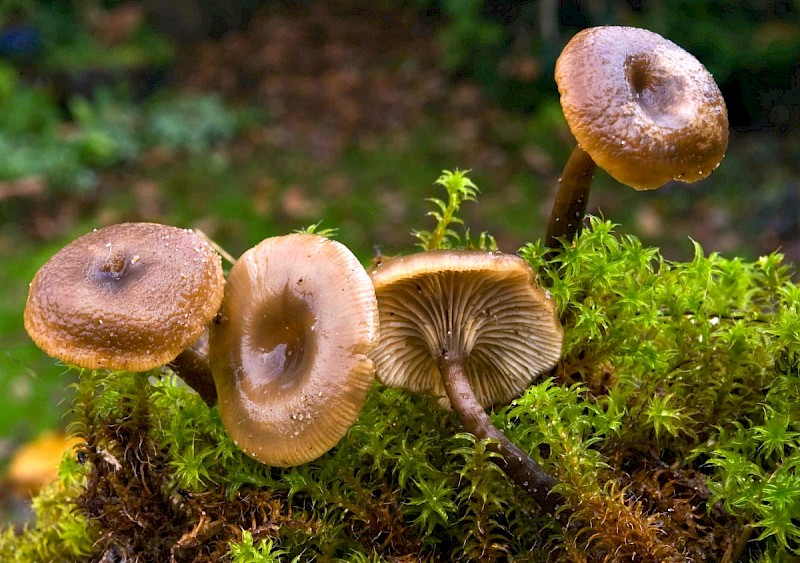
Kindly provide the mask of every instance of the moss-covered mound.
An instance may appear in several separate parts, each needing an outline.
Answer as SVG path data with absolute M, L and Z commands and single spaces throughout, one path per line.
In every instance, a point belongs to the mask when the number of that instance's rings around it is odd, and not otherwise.
M 486 445 L 461 432 L 457 419 L 432 400 L 376 385 L 359 420 L 336 448 L 316 461 L 289 470 L 264 467 L 241 453 L 225 433 L 217 412 L 168 373 L 83 373 L 74 394 L 71 431 L 86 442 L 63 459 L 60 481 L 36 498 L 37 525 L 21 534 L 0 535 L 0 560 L 7 561 L 467 561 L 781 561 L 800 553 L 800 293 L 777 254 L 751 263 L 698 252 L 690 263 L 670 263 L 632 237 L 614 235 L 612 224 L 593 219 L 574 244 L 548 261 L 546 249 L 532 244 L 521 250 L 557 303 L 565 329 L 564 355 L 556 370 L 510 405 L 492 413 L 495 424 L 560 480 L 559 490 L 568 502 L 562 523 L 543 514 L 534 502 L 519 493 L 494 463 Z

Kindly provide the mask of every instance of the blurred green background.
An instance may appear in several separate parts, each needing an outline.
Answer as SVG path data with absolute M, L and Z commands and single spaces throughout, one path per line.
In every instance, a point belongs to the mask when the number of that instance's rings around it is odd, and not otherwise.
M 574 142 L 561 116 L 552 71 L 561 47 L 582 27 L 607 24 L 634 25 L 661 33 L 697 56 L 717 78 L 728 105 L 732 129 L 729 153 L 713 176 L 694 185 L 672 184 L 653 192 L 637 193 L 598 173 L 589 207 L 677 260 L 691 256 L 693 238 L 707 250 L 750 258 L 780 248 L 791 262 L 800 259 L 800 3 L 771 1 L 484 1 L 475 0 L 285 1 L 68 2 L 8 0 L 0 6 L 0 334 L 0 468 L 18 446 L 47 429 L 63 426 L 74 375 L 33 347 L 21 324 L 28 283 L 38 268 L 61 246 L 94 228 L 122 221 L 153 221 L 200 229 L 235 256 L 267 237 L 322 221 L 366 263 L 377 249 L 387 254 L 411 250 L 410 229 L 431 226 L 424 197 L 439 196 L 432 185 L 442 169 L 469 169 L 483 195 L 462 211 L 473 232 L 488 230 L 507 252 L 542 236 L 556 182 Z

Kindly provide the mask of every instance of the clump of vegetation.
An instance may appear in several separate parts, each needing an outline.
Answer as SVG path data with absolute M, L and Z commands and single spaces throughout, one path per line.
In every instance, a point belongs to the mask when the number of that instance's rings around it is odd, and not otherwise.
M 52 95 L 39 87 L 21 83 L 11 67 L 0 64 L 0 153 L 0 181 L 36 177 L 42 181 L 46 191 L 53 193 L 81 193 L 96 187 L 98 180 L 97 172 L 111 167 L 129 164 L 147 150 L 158 149 L 194 155 L 205 154 L 230 142 L 241 131 L 259 121 L 261 117 L 251 111 L 228 108 L 216 95 L 157 97 L 140 104 L 134 104 L 128 94 L 110 89 L 98 89 L 91 102 L 78 95 L 69 101 L 70 119 L 61 114 Z
M 493 423 L 559 479 L 558 491 L 567 501 L 569 520 L 560 522 L 541 513 L 534 501 L 516 493 L 485 443 L 461 432 L 455 415 L 437 408 L 436 400 L 375 385 L 357 422 L 336 448 L 311 463 L 292 468 L 265 467 L 243 454 L 225 433 L 217 412 L 165 370 L 145 374 L 84 372 L 75 392 L 71 431 L 86 442 L 62 462 L 60 481 L 36 500 L 38 524 L 20 536 L 8 532 L 0 537 L 0 559 L 14 561 L 115 558 L 124 560 L 229 561 L 315 560 L 366 561 L 441 560 L 478 561 L 779 561 L 800 553 L 797 517 L 800 512 L 800 406 L 800 291 L 777 253 L 750 262 L 704 253 L 698 244 L 691 262 L 670 262 L 632 236 L 616 234 L 612 223 L 592 218 L 573 244 L 555 252 L 535 242 L 520 250 L 556 302 L 565 330 L 563 357 L 555 370 L 513 403 L 492 413 Z M 425 244 L 437 232 L 452 243 L 465 243 L 451 228 L 459 205 L 475 196 L 475 188 L 462 173 L 444 173 L 439 183 L 447 189 L 448 201 L 435 203 L 437 227 L 417 237 Z
M 800 421 L 795 398 L 798 382 L 798 331 L 797 288 L 779 254 L 765 256 L 752 263 L 704 254 L 696 243 L 694 260 L 686 263 L 669 263 L 631 236 L 617 237 L 610 223 L 592 219 L 590 232 L 559 254 L 555 270 L 542 260 L 544 248 L 529 244 L 522 252 L 542 273 L 542 280 L 557 301 L 566 325 L 565 353 L 556 375 L 558 382 L 584 387 L 590 411 L 600 409 L 606 429 L 589 433 L 591 443 L 611 472 L 606 485 L 633 498 L 654 527 L 671 535 L 681 529 L 687 531 L 669 539 L 682 552 L 691 552 L 691 543 L 732 542 L 723 553 L 741 551 L 752 529 L 760 541 L 748 545 L 753 560 L 762 553 L 798 553 L 797 523 L 800 477 L 796 473 Z M 534 419 L 554 404 L 531 404 Z M 565 435 L 566 441 L 547 440 L 548 446 L 562 448 L 575 438 Z M 587 478 L 581 471 L 564 480 Z M 580 453 L 579 459 L 590 460 L 590 454 Z M 583 495 L 590 483 L 580 482 Z
M 152 145 L 185 151 L 193 155 L 205 154 L 211 150 L 232 140 L 242 129 L 243 122 L 252 117 L 245 112 L 236 112 L 226 107 L 220 98 L 214 95 L 205 95 L 194 98 L 181 98 L 163 101 L 153 104 L 146 118 L 144 136 Z
M 444 171 L 434 184 L 446 189 L 447 197 L 447 202 L 436 197 L 426 199 L 436 208 L 426 214 L 436 220 L 436 225 L 432 231 L 413 229 L 411 234 L 420 241 L 416 244 L 424 250 L 430 250 L 454 248 L 476 248 L 488 250 L 497 250 L 496 240 L 489 234 L 483 231 L 476 240 L 471 239 L 469 228 L 464 228 L 463 236 L 454 230 L 453 226 L 459 225 L 463 227 L 465 223 L 457 215 L 463 202 L 476 201 L 479 190 L 475 184 L 467 175 L 467 171 Z

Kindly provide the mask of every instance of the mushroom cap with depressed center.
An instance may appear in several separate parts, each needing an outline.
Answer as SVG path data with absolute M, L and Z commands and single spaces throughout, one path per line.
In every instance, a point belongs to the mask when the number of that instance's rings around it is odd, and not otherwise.
M 538 374 L 553 367 L 560 357 L 563 331 L 553 302 L 547 293 L 535 283 L 533 271 L 523 259 L 515 255 L 465 250 L 434 250 L 386 260 L 375 267 L 371 273 L 380 312 L 381 340 L 373 352 L 378 379 L 386 385 L 437 396 L 443 404 L 449 404 L 436 359 L 448 355 L 464 358 L 467 376 L 481 405 L 485 407 L 508 402 L 519 396 Z
M 209 351 L 222 421 L 226 429 L 239 448 L 254 459 L 273 466 L 294 466 L 313 460 L 329 450 L 341 439 L 358 416 L 374 379 L 374 365 L 368 355 L 378 340 L 378 314 L 374 291 L 369 276 L 353 254 L 342 244 L 314 234 L 293 234 L 266 239 L 243 254 L 230 271 L 218 321 L 211 325 Z
M 673 179 L 691 183 L 707 176 L 718 166 L 724 155 L 728 144 L 728 121 L 725 103 L 713 77 L 696 58 L 672 42 L 655 33 L 643 29 L 628 27 L 604 26 L 586 29 L 575 35 L 565 47 L 556 63 L 555 77 L 561 96 L 561 105 L 568 124 L 579 145 L 595 162 L 618 181 L 640 190 L 656 188 Z
M 25 328 L 36 344 L 48 354 L 67 363 L 90 369 L 145 371 L 167 363 L 199 337 L 205 326 L 215 315 L 222 300 L 224 280 L 220 258 L 203 237 L 194 231 L 153 223 L 122 223 L 99 229 L 80 237 L 57 252 L 35 275 L 31 283 L 24 315 Z

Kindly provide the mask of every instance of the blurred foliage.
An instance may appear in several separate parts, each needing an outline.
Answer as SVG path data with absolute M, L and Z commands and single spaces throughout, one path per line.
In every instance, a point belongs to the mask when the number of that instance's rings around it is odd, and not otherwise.
M 251 126 L 259 121 L 258 115 L 256 111 L 244 110 L 237 113 L 228 108 L 218 96 L 207 95 L 195 98 L 180 98 L 157 102 L 151 105 L 147 115 L 144 137 L 148 145 L 186 151 L 194 155 L 204 154 L 228 142 L 243 129 L 243 125 Z
M 59 122 L 58 110 L 45 90 L 22 85 L 17 77 L 18 73 L 12 66 L 2 64 L 0 68 L 0 128 L 6 135 L 39 135 L 43 136 L 52 135 Z
M 60 130 L 61 120 L 58 109 L 47 92 L 41 89 L 24 85 L 18 80 L 16 71 L 11 67 L 0 64 L 0 153 L 0 181 L 35 175 L 47 178 L 55 191 L 60 191 L 66 187 L 74 191 L 80 191 L 92 186 L 95 179 L 90 169 L 82 165 L 78 147 L 62 137 Z
M 206 153 L 230 141 L 244 129 L 259 122 L 262 117 L 255 111 L 230 109 L 214 94 L 179 97 L 167 95 L 158 96 L 136 105 L 124 91 L 102 88 L 94 92 L 91 100 L 80 96 L 70 98 L 69 105 L 71 118 L 68 122 L 60 113 L 54 100 L 46 90 L 19 81 L 13 68 L 0 64 L 0 180 L 10 180 L 32 176 L 40 176 L 54 193 L 67 192 L 78 193 L 96 187 L 97 170 L 130 163 L 144 151 L 158 148 L 197 154 Z
M 36 65 L 49 72 L 73 72 L 100 68 L 109 70 L 169 64 L 173 57 L 172 47 L 165 37 L 155 32 L 133 12 L 126 22 L 121 18 L 115 27 L 124 38 L 110 37 L 106 42 L 99 39 L 93 28 L 97 26 L 97 21 L 105 11 L 126 4 L 121 1 L 102 2 L 97 0 L 81 2 L 65 2 L 57 0 L 11 0 L 0 6 L 0 23 L 16 32 L 15 40 L 4 43 L 4 53 L 19 62 Z M 26 40 L 21 42 L 21 30 L 27 30 Z
M 491 97 L 511 108 L 530 110 L 555 93 L 552 75 L 556 59 L 564 44 L 581 28 L 598 25 L 630 25 L 647 28 L 673 40 L 693 54 L 712 72 L 732 104 L 734 124 L 744 126 L 788 119 L 781 109 L 775 116 L 775 97 L 787 92 L 797 92 L 797 54 L 800 50 L 800 8 L 796 2 L 753 1 L 633 0 L 572 0 L 558 3 L 551 0 L 397 0 L 397 10 L 411 5 L 428 14 L 425 19 L 439 28 L 442 64 L 456 75 L 475 79 Z M 14 52 L 14 57 L 35 64 L 48 72 L 67 73 L 90 69 L 163 68 L 173 60 L 173 47 L 168 38 L 197 39 L 200 32 L 216 38 L 229 28 L 245 26 L 255 8 L 269 2 L 246 0 L 230 3 L 183 0 L 170 7 L 145 2 L 139 7 L 141 21 L 130 25 L 124 41 L 100 42 L 92 29 L 102 12 L 126 6 L 125 2 L 115 0 L 72 3 L 49 0 L 13 0 L 0 9 L 0 20 L 16 31 L 9 43 L 28 54 Z M 31 38 L 20 31 L 20 22 L 33 29 Z M 226 22 L 223 30 L 215 30 L 214 23 Z M 790 101 L 780 99 L 776 102 L 783 109 Z
M 795 2 L 779 2 L 764 0 L 737 0 L 733 1 L 715 0 L 700 2 L 688 0 L 670 0 L 666 2 L 642 2 L 641 8 L 635 13 L 641 17 L 642 26 L 677 41 L 701 60 L 721 83 L 727 82 L 738 69 L 747 69 L 751 71 L 764 70 L 777 73 L 786 73 L 798 63 L 797 54 L 800 50 L 800 6 Z

